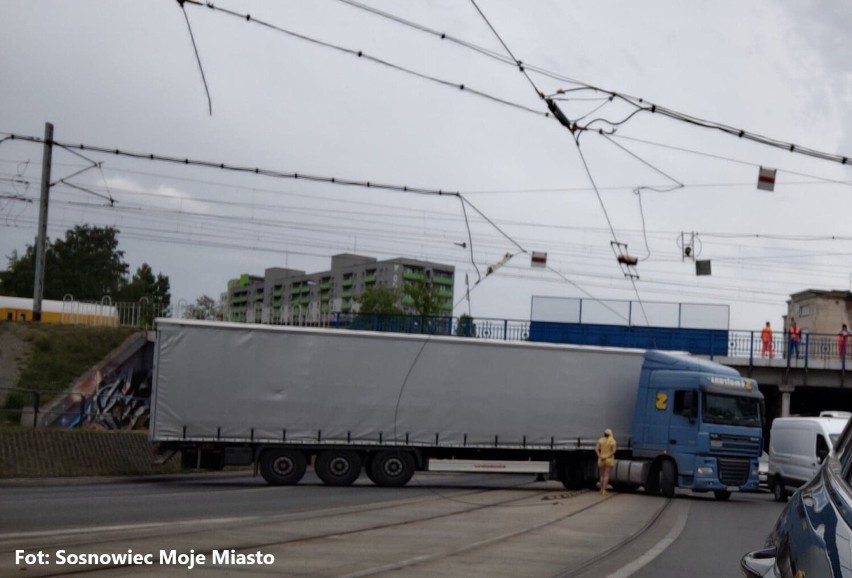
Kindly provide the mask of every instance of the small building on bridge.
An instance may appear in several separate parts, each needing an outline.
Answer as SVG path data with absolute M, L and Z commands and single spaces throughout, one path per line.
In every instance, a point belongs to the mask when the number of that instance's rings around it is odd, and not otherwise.
M 835 290 L 823 290 L 809 289 L 791 295 L 787 302 L 788 312 L 785 318 L 785 328 L 794 318 L 801 331 L 819 334 L 837 334 L 844 323 L 849 325 L 852 318 L 852 292 Z

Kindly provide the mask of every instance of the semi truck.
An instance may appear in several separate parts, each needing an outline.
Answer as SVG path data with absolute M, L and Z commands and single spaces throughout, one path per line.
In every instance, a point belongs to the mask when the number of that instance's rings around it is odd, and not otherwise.
M 676 487 L 715 493 L 716 499 L 727 500 L 733 491 L 757 491 L 758 461 L 762 448 L 763 398 L 755 382 L 722 365 L 685 354 L 659 351 L 527 342 L 488 341 L 474 338 L 203 321 L 161 319 L 157 321 L 149 437 L 161 453 L 180 454 L 184 468 L 218 469 L 228 465 L 252 465 L 270 485 L 298 484 L 310 465 L 323 483 L 338 486 L 350 485 L 363 473 L 378 486 L 404 486 L 417 471 L 529 473 L 561 481 L 568 490 L 593 486 L 598 478 L 595 445 L 605 428 L 612 429 L 619 445 L 610 482 L 673 497 Z

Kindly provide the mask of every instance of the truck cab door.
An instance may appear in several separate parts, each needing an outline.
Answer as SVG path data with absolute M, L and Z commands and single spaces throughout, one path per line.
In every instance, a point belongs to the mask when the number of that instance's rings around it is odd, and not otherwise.
M 670 453 L 686 453 L 694 455 L 697 437 L 697 424 L 699 400 L 698 392 L 693 390 L 675 390 L 671 417 L 669 424 L 668 449 Z

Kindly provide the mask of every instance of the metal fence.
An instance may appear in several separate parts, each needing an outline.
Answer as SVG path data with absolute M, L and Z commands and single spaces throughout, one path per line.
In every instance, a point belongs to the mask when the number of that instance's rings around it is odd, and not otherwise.
M 728 357 L 747 358 L 753 360 L 764 359 L 768 360 L 779 359 L 802 361 L 805 367 L 812 361 L 836 361 L 842 365 L 844 369 L 846 360 L 852 352 L 852 339 L 840 335 L 826 334 L 803 333 L 798 343 L 791 340 L 788 333 L 774 334 L 771 340 L 764 342 L 759 331 L 729 331 Z

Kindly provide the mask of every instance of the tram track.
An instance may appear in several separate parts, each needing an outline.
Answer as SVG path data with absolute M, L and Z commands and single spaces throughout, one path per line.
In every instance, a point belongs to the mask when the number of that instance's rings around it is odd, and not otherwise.
M 526 487 L 530 482 L 513 487 L 488 488 L 449 494 L 446 487 L 433 495 L 393 502 L 302 513 L 252 517 L 206 524 L 202 521 L 166 527 L 145 528 L 138 532 L 126 532 L 105 536 L 61 536 L 54 540 L 41 538 L 38 544 L 44 551 L 61 546 L 70 552 L 144 552 L 152 550 L 151 543 L 179 545 L 178 552 L 185 553 L 227 549 L 239 554 L 260 551 L 274 553 L 277 561 L 273 573 L 285 576 L 297 574 L 296 565 L 300 576 L 330 576 L 356 578 L 404 573 L 409 576 L 436 574 L 432 571 L 476 555 L 476 551 L 492 551 L 535 535 L 546 535 L 573 519 L 594 517 L 597 509 L 610 509 L 622 496 L 615 494 L 605 499 L 589 492 L 544 491 Z M 27 576 L 87 575 L 100 576 L 147 574 L 159 575 L 186 572 L 182 566 L 144 567 L 131 564 L 110 564 L 84 567 L 31 567 Z M 589 554 L 580 564 L 574 562 L 547 576 L 570 578 L 588 570 L 615 550 L 637 539 L 658 521 L 671 501 L 655 498 L 653 511 L 643 525 L 603 551 Z M 399 548 L 345 569 L 346 561 L 341 559 L 339 567 L 321 561 L 333 558 L 336 550 L 358 549 L 359 545 L 382 544 L 386 549 L 393 536 L 403 537 Z M 443 539 L 442 534 L 451 532 L 451 528 L 469 526 L 475 529 L 461 539 Z M 432 540 L 410 546 L 406 537 L 429 535 Z M 11 542 L 3 540 L 0 559 L 9 559 Z M 195 567 L 193 574 L 222 571 L 222 567 Z M 228 566 L 228 572 L 252 574 L 251 569 Z

